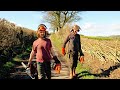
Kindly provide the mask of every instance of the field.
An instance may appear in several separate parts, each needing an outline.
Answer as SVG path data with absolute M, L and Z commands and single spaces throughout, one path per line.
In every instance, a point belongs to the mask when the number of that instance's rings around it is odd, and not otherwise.
M 84 65 L 90 68 L 90 72 L 93 74 L 97 75 L 95 76 L 100 76 L 100 78 L 109 78 L 113 79 L 120 78 L 119 72 L 120 74 L 120 69 L 117 67 L 119 67 L 120 57 L 120 39 L 116 38 L 106 38 L 100 37 L 102 38 L 98 37 L 99 38 L 92 37 L 94 38 L 88 37 L 83 37 L 85 36 L 81 37 L 81 42 L 83 51 L 85 54 L 85 60 Z
M 76 71 L 80 74 L 80 73 L 84 75 L 81 75 L 81 78 L 92 79 L 119 79 L 120 77 L 119 72 L 120 74 L 120 69 L 118 68 L 120 65 L 119 66 L 120 56 L 120 40 L 119 38 L 107 37 L 93 37 L 85 36 L 81 35 L 81 41 L 82 49 L 84 53 L 85 57 L 84 55 L 85 60 L 84 64 L 82 64 L 78 63 L 78 66 Z M 61 54 L 61 50 L 62 44 L 64 40 L 65 39 L 58 37 L 60 36 L 53 35 L 51 36 L 52 42 L 54 45 L 59 51 Z M 68 59 L 66 56 L 64 58 L 65 60 Z M 86 73 L 83 73 L 84 72 Z

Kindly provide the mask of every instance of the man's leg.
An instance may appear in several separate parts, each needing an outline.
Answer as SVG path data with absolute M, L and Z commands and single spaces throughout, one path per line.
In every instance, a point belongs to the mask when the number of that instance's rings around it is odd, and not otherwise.
M 69 78 L 72 79 L 73 77 L 73 68 L 72 70 L 73 62 L 73 53 L 69 53 L 69 60 L 67 60 L 69 71 Z
M 44 63 L 37 62 L 37 67 L 38 75 L 38 79 L 45 79 L 45 72 L 44 67 Z
M 73 76 L 76 76 L 76 69 L 78 61 L 78 52 L 75 52 L 74 56 L 73 54 L 73 63 L 72 68 L 73 72 Z
M 45 62 L 45 71 L 47 78 L 47 79 L 51 79 L 51 63 L 49 62 Z

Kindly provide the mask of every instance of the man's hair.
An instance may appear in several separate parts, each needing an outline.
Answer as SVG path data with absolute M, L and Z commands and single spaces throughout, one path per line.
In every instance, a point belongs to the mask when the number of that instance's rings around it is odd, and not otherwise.
M 46 30 L 47 28 L 45 24 L 44 24 L 40 24 L 38 27 L 38 31 L 41 26 L 43 26 Z
M 41 36 L 38 34 L 38 32 L 40 27 L 43 26 L 47 29 L 46 25 L 44 24 L 40 24 L 38 27 L 38 29 L 36 33 L 38 38 Z M 47 35 L 47 31 L 45 31 L 45 38 Z
M 80 26 L 79 26 L 75 24 L 72 29 L 75 29 L 79 31 L 80 30 L 81 30 Z

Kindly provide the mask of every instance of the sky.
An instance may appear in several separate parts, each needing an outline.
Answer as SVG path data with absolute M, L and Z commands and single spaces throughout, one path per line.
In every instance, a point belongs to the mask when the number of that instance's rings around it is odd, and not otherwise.
M 77 23 L 81 26 L 82 29 L 81 32 L 83 35 L 94 36 L 103 36 L 116 35 L 120 35 L 120 11 L 86 11 L 84 12 L 80 15 L 82 19 Z
M 79 14 L 81 18 L 81 20 L 77 22 L 74 23 L 77 24 L 81 27 L 82 30 L 78 33 L 88 36 L 105 36 L 116 35 L 120 35 L 120 11 L 84 11 Z M 16 24 L 16 25 L 28 28 L 36 31 L 39 24 L 44 23 L 48 28 L 49 31 L 50 29 L 50 27 L 48 23 L 43 22 L 43 17 L 45 14 L 43 12 L 39 11 L 0 11 L 0 18 L 4 18 L 9 21 Z

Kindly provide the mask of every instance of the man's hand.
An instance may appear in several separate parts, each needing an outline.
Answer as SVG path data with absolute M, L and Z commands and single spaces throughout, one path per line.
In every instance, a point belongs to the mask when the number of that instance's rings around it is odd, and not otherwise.
M 55 65 L 54 70 L 58 73 L 60 73 L 61 68 L 61 64 L 57 57 L 58 56 L 53 56 L 53 58 L 55 61 Z
M 59 75 L 61 68 L 61 64 L 56 64 L 54 68 L 54 69 Z
M 30 67 L 31 63 L 32 62 L 28 62 L 28 67 Z
M 84 56 L 80 56 L 79 59 L 80 63 L 83 63 L 84 61 Z
M 66 48 L 62 48 L 62 55 L 65 55 L 66 54 L 65 49 Z

